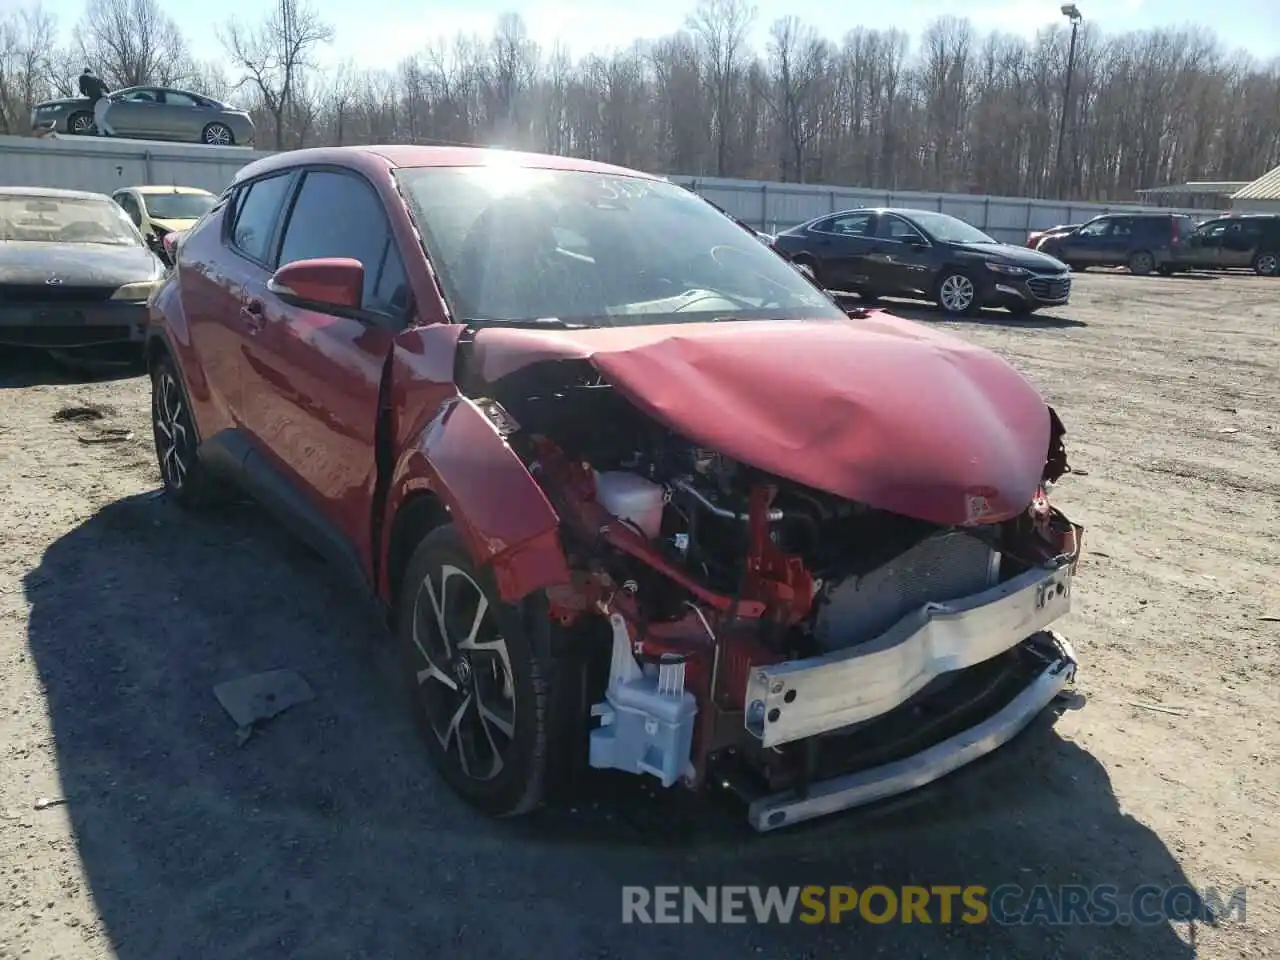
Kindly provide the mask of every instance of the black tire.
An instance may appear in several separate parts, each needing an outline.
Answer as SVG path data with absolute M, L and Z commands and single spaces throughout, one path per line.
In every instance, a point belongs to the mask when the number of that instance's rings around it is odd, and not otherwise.
M 234 136 L 228 125 L 218 122 L 214 122 L 206 125 L 203 129 L 201 135 L 201 141 L 206 144 L 230 146 L 235 144 Z
M 1148 251 L 1142 250 L 1132 252 L 1128 259 L 1128 268 L 1131 274 L 1137 276 L 1147 276 L 1155 269 L 1155 261 L 1153 255 Z
M 191 413 L 190 402 L 176 366 L 168 356 L 162 356 L 155 361 L 151 368 L 153 433 L 159 469 L 165 493 L 183 508 L 204 508 L 222 504 L 233 498 L 233 489 L 220 478 L 213 475 L 206 464 L 198 455 L 199 440 Z
M 1169 277 L 1175 274 L 1176 270 L 1172 265 L 1165 264 L 1158 267 L 1157 270 L 1160 276 Z
M 966 271 L 956 268 L 947 268 L 942 271 L 935 286 L 934 295 L 935 302 L 944 313 L 953 316 L 972 316 L 981 311 L 982 303 L 977 282 Z M 961 297 L 960 292 L 965 289 L 969 290 L 969 297 L 967 301 Z
M 1252 265 L 1256 274 L 1260 276 L 1275 276 L 1280 275 L 1280 254 L 1275 251 L 1261 251 L 1255 257 Z
M 478 810 L 495 817 L 511 817 L 531 812 L 549 798 L 560 796 L 585 754 L 587 731 L 583 706 L 580 661 L 565 649 L 553 649 L 554 636 L 541 593 L 517 607 L 502 602 L 490 569 L 476 569 L 455 527 L 451 523 L 435 529 L 422 540 L 410 559 L 398 595 L 396 615 L 397 648 L 415 720 L 437 772 L 455 793 Z M 458 656 L 456 636 L 450 638 L 451 657 L 443 647 L 432 598 L 443 592 L 445 629 L 451 632 L 450 600 L 472 611 L 470 595 L 484 596 L 486 607 L 473 643 Z M 475 629 L 475 617 L 470 612 L 461 617 L 468 631 Z M 461 718 L 455 734 L 448 720 Z M 483 702 L 488 721 L 477 708 Z
M 92 114 L 82 111 L 77 111 L 69 116 L 67 122 L 67 133 L 74 135 L 96 135 L 96 125 Z

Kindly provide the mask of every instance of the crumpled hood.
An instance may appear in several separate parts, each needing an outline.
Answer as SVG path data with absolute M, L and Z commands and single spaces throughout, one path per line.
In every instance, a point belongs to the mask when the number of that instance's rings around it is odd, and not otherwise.
M 154 279 L 162 274 L 162 267 L 152 252 L 143 246 L 83 243 L 60 243 L 13 241 L 0 241 L 0 283 L 20 285 L 45 284 L 51 277 L 68 286 L 115 286 Z
M 162 228 L 165 232 L 181 232 L 190 229 L 196 223 L 198 218 L 187 218 L 177 219 L 152 217 L 150 221 L 152 225 Z
M 480 375 L 490 383 L 535 362 L 585 358 L 636 407 L 691 441 L 776 475 L 874 507 L 944 525 L 999 521 L 1021 514 L 1032 500 L 1043 476 L 1050 440 L 1050 413 L 1044 400 L 1025 379 L 997 355 L 951 335 L 877 311 L 864 320 L 798 322 L 779 321 L 649 325 L 567 331 L 493 327 L 476 332 L 475 353 Z

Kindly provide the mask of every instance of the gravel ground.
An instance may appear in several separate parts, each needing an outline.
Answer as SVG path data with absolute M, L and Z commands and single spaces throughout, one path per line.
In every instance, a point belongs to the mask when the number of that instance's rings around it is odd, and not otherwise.
M 1055 499 L 1088 528 L 1075 610 L 1063 626 L 1078 646 L 1083 707 L 1043 721 L 1000 753 L 903 802 L 765 836 L 680 797 L 649 798 L 633 780 L 601 786 L 578 807 L 501 825 L 472 816 L 432 777 L 392 683 L 386 639 L 333 573 L 250 506 L 199 519 L 182 515 L 157 494 L 144 377 L 81 383 L 28 356 L 0 362 L 0 957 L 86 958 L 377 957 L 836 957 L 1280 957 L 1280 710 L 1280 538 L 1280 283 L 1249 277 L 1140 278 L 1089 273 L 1080 277 L 1072 306 L 1019 324 L 1000 314 L 950 327 L 1002 353 L 1032 378 L 1063 415 L 1076 474 L 1059 485 Z M 1177 922 L 1154 927 L 878 925 L 622 926 L 622 884 L 873 884 L 1178 884 L 1248 887 L 1248 919 L 1223 925 Z M 317 693 L 242 746 L 211 691 L 216 682 L 280 666 L 302 671 Z M 84 422 L 54 418 L 68 407 L 94 407 L 103 419 Z

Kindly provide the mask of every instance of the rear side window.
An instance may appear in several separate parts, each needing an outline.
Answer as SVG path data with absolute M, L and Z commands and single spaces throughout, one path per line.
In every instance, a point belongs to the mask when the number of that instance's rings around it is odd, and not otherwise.
M 282 206 L 292 181 L 291 171 L 255 181 L 239 192 L 231 241 L 234 247 L 247 256 L 264 264 L 270 264 L 271 243 Z
M 280 265 L 300 260 L 319 258 L 353 258 L 365 267 L 363 307 L 369 311 L 399 318 L 403 316 L 408 305 L 408 288 L 403 261 L 393 236 L 382 202 L 370 185 L 355 174 L 329 171 L 313 171 L 306 173 L 286 225 L 279 258 Z

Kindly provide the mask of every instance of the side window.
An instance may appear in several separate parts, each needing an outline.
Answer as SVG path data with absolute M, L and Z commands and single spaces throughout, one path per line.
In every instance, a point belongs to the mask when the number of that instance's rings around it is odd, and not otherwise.
M 1112 222 L 1111 236 L 1120 237 L 1128 237 L 1133 234 L 1135 225 L 1133 219 L 1127 217 L 1115 218 Z
M 141 226 L 142 220 L 141 209 L 135 198 L 128 194 L 124 194 L 121 199 L 121 206 L 136 226 Z
M 867 213 L 836 216 L 816 225 L 814 229 L 824 232 L 847 236 L 865 236 L 869 234 L 873 214 Z
M 306 174 L 286 226 L 279 259 L 281 265 L 304 259 L 342 257 L 358 260 L 365 268 L 363 308 L 370 311 L 400 317 L 408 306 L 408 286 L 403 262 L 381 201 L 371 186 L 354 174 L 326 171 L 313 171 Z
M 900 217 L 892 215 L 882 215 L 876 231 L 877 237 L 900 242 L 923 242 L 924 238 L 918 230 L 905 220 Z
M 198 102 L 193 98 L 183 93 L 176 91 L 164 91 L 164 102 L 168 105 L 193 108 L 199 106 Z
M 1079 236 L 1090 237 L 1100 237 L 1106 235 L 1110 230 L 1113 221 L 1106 219 L 1099 219 L 1085 225 L 1079 232 Z
M 291 171 L 255 181 L 238 191 L 234 224 L 232 228 L 231 243 L 236 249 L 253 259 L 265 264 L 271 264 L 271 242 L 284 200 L 292 180 Z
M 132 91 L 120 98 L 125 102 L 148 103 L 157 103 L 159 99 L 157 91 L 146 89 Z

